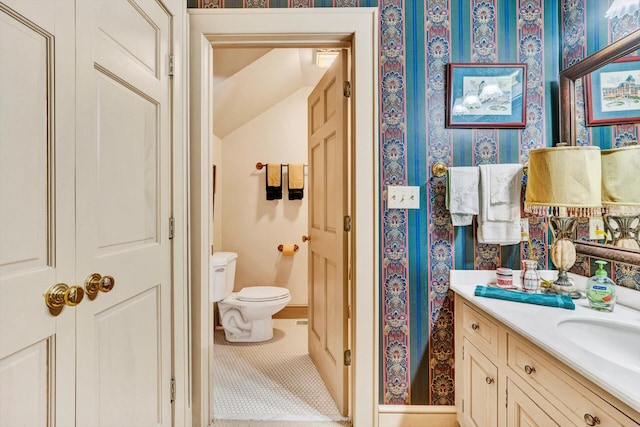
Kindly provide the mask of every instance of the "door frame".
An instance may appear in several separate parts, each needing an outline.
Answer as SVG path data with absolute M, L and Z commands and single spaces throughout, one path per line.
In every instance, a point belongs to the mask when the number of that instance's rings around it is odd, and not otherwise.
M 191 285 L 193 404 L 193 426 L 208 426 L 211 410 L 211 391 L 209 387 L 209 374 L 212 365 L 213 321 L 209 298 L 209 259 L 212 231 L 212 149 L 213 124 L 212 69 L 212 42 L 218 40 L 261 43 L 279 41 L 284 44 L 309 45 L 351 40 L 355 81 L 353 86 L 351 183 L 353 227 L 351 233 L 351 292 L 352 310 L 351 335 L 353 367 L 350 404 L 353 426 L 378 426 L 378 299 L 379 270 L 378 135 L 378 8 L 293 8 L 288 9 L 189 9 L 190 81 L 190 215 Z

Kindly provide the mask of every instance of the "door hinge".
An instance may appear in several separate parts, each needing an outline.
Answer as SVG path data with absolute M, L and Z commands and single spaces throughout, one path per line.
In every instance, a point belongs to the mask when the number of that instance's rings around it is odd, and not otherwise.
M 343 85 L 343 93 L 344 97 L 349 98 L 351 95 L 351 84 L 349 81 L 345 81 Z
M 351 218 L 349 215 L 345 215 L 343 221 L 343 228 L 345 232 L 350 232 L 351 230 Z
M 169 220 L 169 239 L 173 239 L 175 235 L 175 221 L 174 217 L 170 217 Z
M 175 378 L 172 377 L 170 383 L 170 399 L 171 403 L 175 402 L 176 398 L 176 383 Z
M 508 408 L 508 388 L 505 388 L 505 407 Z
M 174 76 L 175 66 L 175 58 L 174 54 L 169 54 L 168 74 L 171 78 L 172 77 Z
M 350 349 L 348 349 L 344 351 L 344 365 L 346 366 L 350 366 L 351 364 L 351 353 Z
M 463 414 L 464 412 L 464 399 L 461 399 L 461 408 L 462 408 L 461 410 Z

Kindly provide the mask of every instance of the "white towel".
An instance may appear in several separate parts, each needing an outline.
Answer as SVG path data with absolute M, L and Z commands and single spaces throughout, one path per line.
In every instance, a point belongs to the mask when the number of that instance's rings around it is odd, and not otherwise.
M 447 182 L 446 205 L 450 212 L 453 226 L 464 226 L 472 224 L 473 216 L 479 214 L 479 169 L 476 167 L 449 167 L 447 171 Z
M 522 164 L 500 164 L 498 165 L 480 165 L 480 212 L 478 218 L 478 229 L 477 238 L 480 243 L 487 243 L 505 245 L 517 244 L 521 241 L 520 226 L 520 202 L 522 171 Z

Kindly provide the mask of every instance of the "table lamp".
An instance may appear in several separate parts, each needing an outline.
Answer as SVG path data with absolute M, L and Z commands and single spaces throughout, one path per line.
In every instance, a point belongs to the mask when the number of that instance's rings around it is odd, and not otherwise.
M 573 298 L 580 298 L 580 293 L 566 275 L 575 262 L 576 255 L 574 239 L 577 217 L 601 216 L 601 169 L 600 148 L 590 146 L 569 146 L 537 149 L 530 150 L 525 201 L 525 211 L 535 215 L 548 217 L 551 230 L 553 234 L 553 242 L 550 252 L 552 262 L 559 272 L 558 278 L 550 287 L 547 292 L 564 295 L 569 295 Z
M 601 155 L 602 181 L 602 205 L 605 212 L 604 219 L 605 228 L 610 232 L 614 246 L 631 249 L 640 249 L 638 240 L 640 232 L 640 145 L 631 146 L 608 150 L 602 150 Z

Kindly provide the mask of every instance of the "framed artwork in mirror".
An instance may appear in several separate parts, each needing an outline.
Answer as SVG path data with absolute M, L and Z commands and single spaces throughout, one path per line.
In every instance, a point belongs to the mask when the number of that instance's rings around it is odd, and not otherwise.
M 625 57 L 602 67 L 592 72 L 584 77 L 585 95 L 585 120 L 587 126 L 596 126 L 640 122 L 640 57 Z
M 526 64 L 496 64 L 452 63 L 448 65 L 447 86 L 446 127 L 451 128 L 524 128 L 526 123 Z

